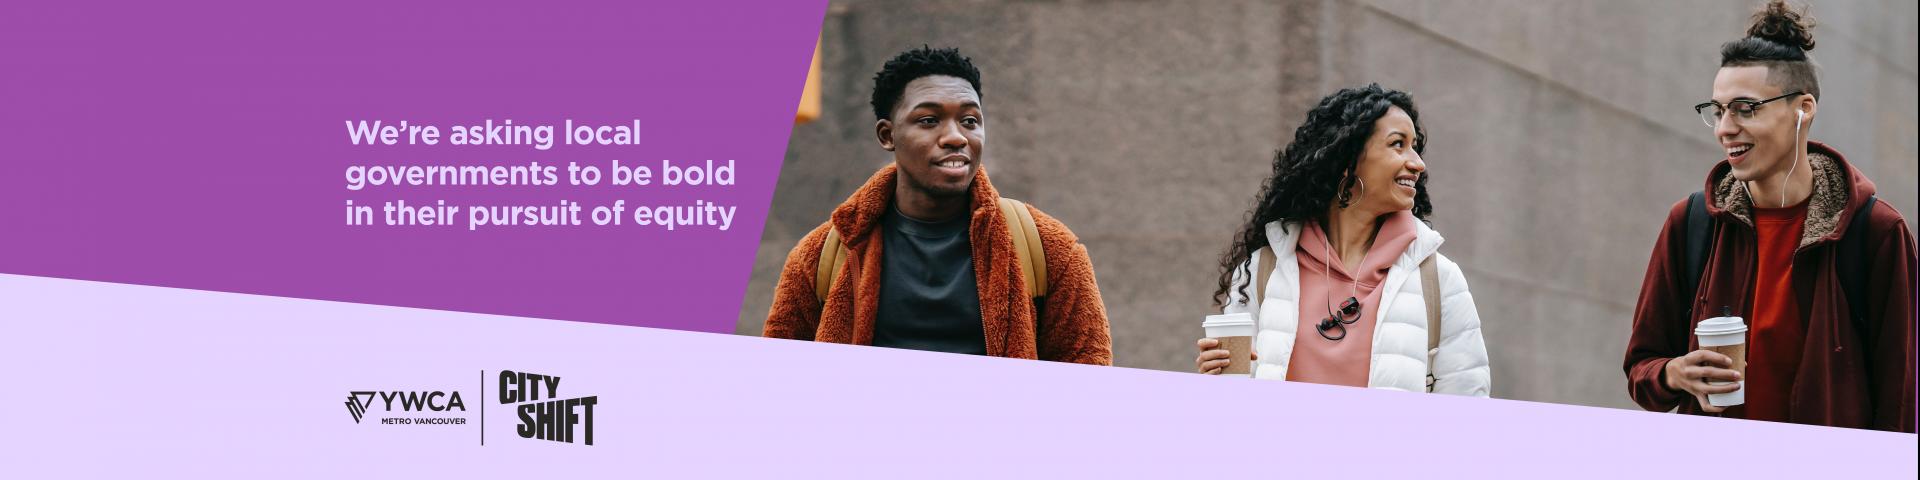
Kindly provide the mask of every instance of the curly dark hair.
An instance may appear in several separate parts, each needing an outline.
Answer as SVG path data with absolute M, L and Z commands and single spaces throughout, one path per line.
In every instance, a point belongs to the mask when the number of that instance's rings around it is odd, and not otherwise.
M 1261 189 L 1247 221 L 1235 236 L 1233 244 L 1220 260 L 1221 271 L 1214 297 L 1215 306 L 1224 306 L 1236 270 L 1249 278 L 1253 277 L 1246 264 L 1254 252 L 1269 243 L 1264 225 L 1274 221 L 1315 221 L 1321 219 L 1332 204 L 1348 205 L 1353 178 L 1352 174 L 1365 150 L 1367 141 L 1374 132 L 1376 121 L 1386 115 L 1391 107 L 1397 107 L 1408 115 L 1415 125 L 1414 151 L 1424 152 L 1426 133 L 1410 95 L 1371 84 L 1365 87 L 1343 89 L 1322 99 L 1296 131 L 1292 142 L 1272 160 L 1273 172 Z M 1412 214 L 1424 222 L 1433 210 L 1427 188 L 1428 173 L 1422 172 L 1417 181 Z M 1239 293 L 1246 298 L 1246 285 L 1240 285 Z
M 884 64 L 881 70 L 875 75 L 871 103 L 876 120 L 890 120 L 892 112 L 902 98 L 906 85 L 915 79 L 935 75 L 947 75 L 966 80 L 974 90 L 976 95 L 980 95 L 981 83 L 980 73 L 968 57 L 962 56 L 956 48 L 935 49 L 924 45 L 920 48 L 901 52 Z
M 1781 87 L 1785 92 L 1802 91 L 1817 99 L 1821 96 L 1815 68 L 1808 53 L 1815 48 L 1815 43 L 1811 31 L 1815 23 L 1804 9 L 1794 9 L 1782 0 L 1773 0 L 1754 14 L 1746 37 L 1723 44 L 1721 51 L 1721 67 L 1767 66 L 1769 70 L 1768 83 Z

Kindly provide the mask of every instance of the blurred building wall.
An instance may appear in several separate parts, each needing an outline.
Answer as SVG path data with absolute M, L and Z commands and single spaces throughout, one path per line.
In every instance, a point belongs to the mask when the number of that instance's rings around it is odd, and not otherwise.
M 834 4 L 825 18 L 821 48 L 823 109 L 820 119 L 795 127 L 738 326 L 738 334 L 758 335 L 783 258 L 798 240 L 890 156 L 876 146 L 868 101 L 872 75 L 892 54 L 924 44 L 959 47 L 981 67 L 988 128 L 985 162 L 997 188 L 1064 221 L 1089 247 L 1113 329 L 1118 366 L 1190 372 L 1201 317 L 1210 312 L 1218 259 L 1245 216 L 1274 155 L 1318 98 L 1339 88 L 1374 82 L 1413 93 L 1431 137 L 1427 151 L 1435 227 L 1448 239 L 1442 251 L 1461 264 L 1476 297 L 1493 363 L 1495 397 L 1631 408 L 1620 367 L 1631 314 L 1655 236 L 1669 205 L 1702 186 L 1706 170 L 1724 155 L 1690 107 L 1708 97 L 1721 43 L 1741 36 L 1756 1 L 1303 0 L 1299 1 L 994 1 L 923 3 L 853 0 Z M 1920 150 L 1916 145 L 1916 5 L 1909 0 L 1814 3 L 1823 99 L 1811 137 L 1834 145 L 1876 181 L 1882 199 L 1914 219 Z

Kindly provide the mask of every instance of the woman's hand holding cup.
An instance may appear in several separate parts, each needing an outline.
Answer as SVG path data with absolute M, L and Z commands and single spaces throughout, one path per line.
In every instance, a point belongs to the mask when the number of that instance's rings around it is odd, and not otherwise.
M 1200 352 L 1196 360 L 1197 371 L 1204 374 L 1215 375 L 1220 374 L 1231 362 L 1232 352 L 1221 347 L 1221 342 L 1214 338 L 1202 338 L 1197 341 L 1197 346 Z M 1249 352 L 1249 360 L 1257 360 L 1257 353 Z

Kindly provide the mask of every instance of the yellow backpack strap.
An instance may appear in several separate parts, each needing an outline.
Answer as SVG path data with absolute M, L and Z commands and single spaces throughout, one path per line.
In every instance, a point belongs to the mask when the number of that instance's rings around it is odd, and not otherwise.
M 1026 279 L 1023 290 L 1031 298 L 1041 298 L 1047 295 L 1047 273 L 1044 246 L 1031 213 L 1024 203 L 1013 199 L 1001 197 L 998 203 L 1013 240 L 1018 263 Z
M 1277 263 L 1277 258 L 1270 246 L 1259 248 L 1259 259 L 1258 268 L 1254 278 L 1255 290 L 1248 295 L 1254 298 L 1264 307 L 1266 285 Z M 1250 301 L 1249 305 L 1256 303 Z
M 1031 298 L 1045 297 L 1047 293 L 1047 273 L 1044 249 L 1034 218 L 1023 203 L 1009 198 L 1000 198 L 999 207 L 1008 224 L 1009 232 L 1014 241 L 1016 259 L 1026 280 L 1022 287 L 1024 292 Z M 849 254 L 836 228 L 829 227 L 816 268 L 815 288 L 816 298 L 824 304 L 833 282 L 843 269 Z
M 1422 261 L 1419 266 L 1420 278 L 1428 321 L 1427 391 L 1432 392 L 1435 384 L 1434 361 L 1441 338 L 1441 322 L 1442 316 L 1441 297 L 1436 262 L 1437 252 Z
M 836 229 L 829 224 L 826 238 L 821 248 L 816 270 L 816 279 L 815 284 L 816 298 L 823 306 L 834 280 L 843 268 L 848 256 L 848 251 Z

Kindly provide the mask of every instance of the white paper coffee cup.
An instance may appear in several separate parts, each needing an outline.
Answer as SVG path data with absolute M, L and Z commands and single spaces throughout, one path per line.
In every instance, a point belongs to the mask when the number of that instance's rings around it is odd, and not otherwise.
M 1741 388 L 1732 392 L 1708 395 L 1709 404 L 1718 407 L 1726 407 L 1744 404 L 1744 383 L 1746 363 L 1746 333 L 1748 329 L 1741 317 L 1731 316 L 1708 318 L 1700 322 L 1694 332 L 1701 348 L 1726 355 L 1733 360 L 1733 370 L 1740 372 L 1742 380 L 1737 382 Z M 1728 382 L 1707 381 L 1711 385 L 1720 385 Z
M 1213 338 L 1222 342 L 1220 347 L 1229 351 L 1231 364 L 1222 371 L 1221 375 L 1230 376 L 1249 377 L 1252 369 L 1251 360 L 1252 341 L 1255 331 L 1254 317 L 1247 313 L 1208 315 L 1203 323 L 1207 338 Z

